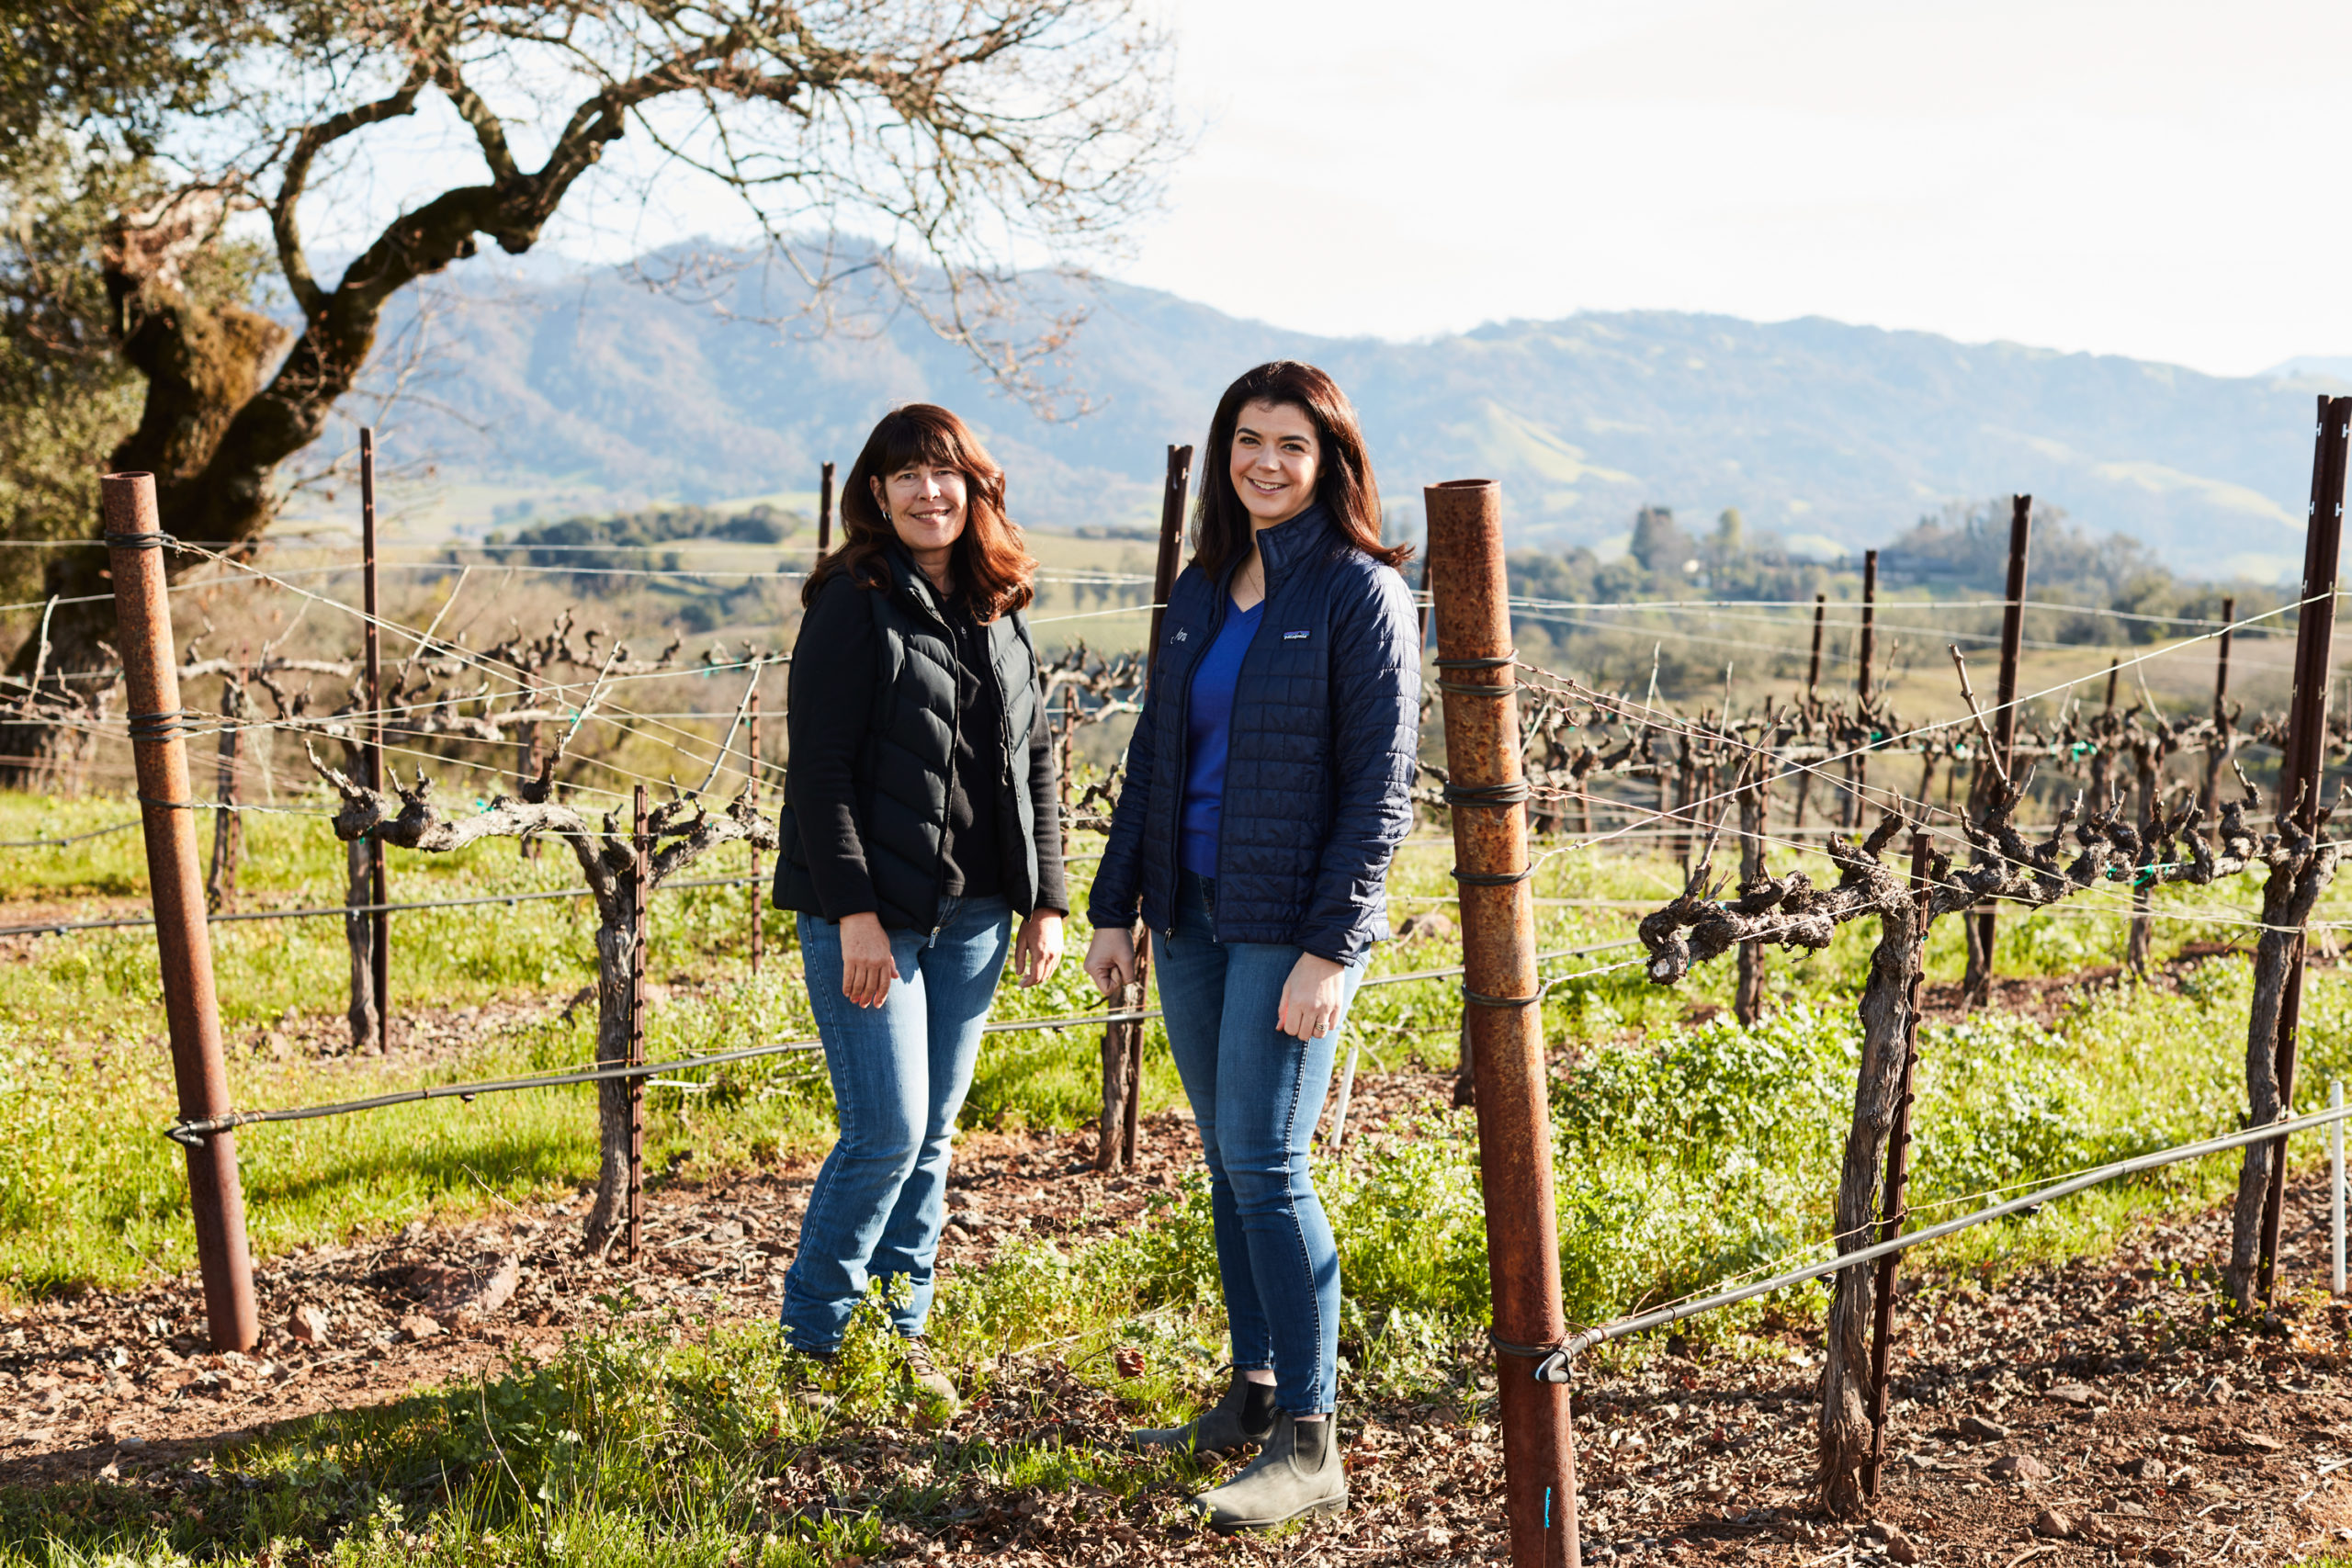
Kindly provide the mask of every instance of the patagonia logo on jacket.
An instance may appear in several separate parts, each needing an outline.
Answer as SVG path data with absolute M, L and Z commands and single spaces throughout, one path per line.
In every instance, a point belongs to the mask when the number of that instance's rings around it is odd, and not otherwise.
M 1283 640 L 1302 640 L 1309 637 L 1310 632 L 1306 629 L 1287 631 L 1283 634 Z

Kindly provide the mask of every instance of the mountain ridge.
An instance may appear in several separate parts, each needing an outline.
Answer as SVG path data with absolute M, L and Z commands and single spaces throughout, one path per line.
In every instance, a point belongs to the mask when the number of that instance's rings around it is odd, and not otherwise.
M 611 270 L 556 281 L 458 268 L 436 283 L 427 321 L 441 341 L 429 395 L 401 412 L 401 446 L 433 456 L 445 479 L 485 493 L 551 491 L 537 513 L 806 491 L 820 460 L 848 464 L 873 419 L 893 403 L 922 399 L 958 408 L 1006 465 L 1017 515 L 1050 528 L 1139 522 L 1153 513 L 1165 446 L 1200 440 L 1217 393 L 1238 370 L 1272 356 L 1309 357 L 1332 373 L 1356 403 L 1399 527 L 1416 528 L 1419 485 L 1476 473 L 1501 480 L 1514 544 L 1610 546 L 1645 503 L 1705 518 L 1726 507 L 1817 552 L 1874 545 L 1948 503 L 2026 490 L 2092 530 L 2142 537 L 2178 570 L 2274 579 L 2296 568 L 2308 485 L 2311 393 L 2336 382 L 2325 376 L 2223 378 L 2149 361 L 1845 323 L 1816 315 L 1768 324 L 1714 313 L 1638 310 L 1509 321 L 1412 342 L 1316 336 L 1233 316 L 1167 292 L 1104 282 L 1061 368 L 1102 402 L 1084 419 L 1048 424 L 986 385 L 964 353 L 902 313 L 862 336 L 806 337 L 760 323 L 722 287 L 707 305 L 646 289 Z M 1047 286 L 1046 308 L 1080 298 Z

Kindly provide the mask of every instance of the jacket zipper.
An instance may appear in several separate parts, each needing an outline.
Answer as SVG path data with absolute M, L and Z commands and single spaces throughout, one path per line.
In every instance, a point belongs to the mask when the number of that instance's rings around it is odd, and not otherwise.
M 1180 761 L 1188 765 L 1189 712 L 1193 673 L 1197 671 L 1197 661 L 1212 649 L 1232 610 L 1230 581 L 1240 562 L 1237 560 L 1216 586 L 1216 597 L 1211 624 L 1185 679 L 1176 737 Z M 1183 809 L 1182 792 L 1187 768 L 1182 765 L 1177 771 L 1178 794 L 1171 837 L 1171 865 L 1181 876 Z M 1261 612 L 1270 601 L 1273 587 L 1272 573 L 1269 565 L 1260 604 Z M 1246 673 L 1247 658 L 1256 640 L 1254 635 L 1250 649 L 1244 649 L 1244 669 L 1237 671 L 1236 694 L 1238 699 L 1240 674 Z M 1222 836 L 1220 820 L 1217 882 L 1222 883 Z M 1212 941 L 1217 941 L 1218 917 L 1212 909 Z M 1174 939 L 1173 908 L 1166 936 Z M 1228 738 L 1232 719 L 1228 718 Z
M 946 781 L 947 795 L 952 798 L 956 777 L 955 739 L 960 728 L 961 706 L 960 679 L 951 678 L 951 729 Z M 944 633 L 956 666 L 960 671 L 960 641 L 956 629 L 947 621 L 944 608 L 935 608 L 922 597 L 916 597 L 917 606 L 930 615 Z M 934 876 L 934 924 L 931 932 L 931 941 L 935 942 L 944 926 L 939 909 L 943 901 L 945 867 L 944 856 L 940 854 Z M 943 815 L 941 829 L 943 849 L 945 836 L 945 820 Z M 935 591 L 930 593 L 930 598 L 936 598 Z
M 1170 845 L 1171 868 L 1181 878 L 1183 822 L 1183 793 L 1188 769 L 1189 713 L 1193 677 L 1199 659 L 1207 655 L 1222 629 L 1230 604 L 1228 588 L 1231 575 L 1230 570 L 1214 586 L 1215 599 L 1201 644 L 1184 675 L 1182 692 L 1177 705 L 1178 716 L 1173 739 L 1178 764 L 1173 773 L 1175 797 Z M 1169 913 L 1170 923 L 1163 934 L 1171 941 L 1175 935 L 1175 911 L 1172 898 Z

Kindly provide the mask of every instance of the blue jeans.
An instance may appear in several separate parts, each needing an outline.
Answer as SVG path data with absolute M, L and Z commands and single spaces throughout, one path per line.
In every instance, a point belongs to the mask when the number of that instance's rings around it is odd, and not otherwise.
M 842 955 L 839 925 L 804 912 L 797 917 L 806 980 L 835 1097 L 840 1136 L 815 1180 L 786 1281 L 781 1320 L 789 1342 L 805 1351 L 832 1352 L 872 1278 L 905 1278 L 912 1292 L 893 1313 L 894 1327 L 907 1337 L 921 1333 L 933 1295 L 933 1266 L 942 1223 L 953 1132 L 973 1075 L 985 1021 L 1011 945 L 1010 908 L 1002 897 L 944 900 L 938 931 L 888 931 L 898 976 L 880 1009 L 856 1008 L 842 994 Z
M 1309 1145 L 1330 1081 L 1341 1024 L 1315 1041 L 1302 1041 L 1277 1029 L 1281 993 L 1303 950 L 1286 944 L 1220 942 L 1214 939 L 1215 881 L 1181 870 L 1173 937 L 1154 933 L 1158 985 L 1171 1050 L 1196 1122 L 1210 1177 L 1215 1239 L 1236 1368 L 1275 1371 L 1278 1406 L 1296 1416 L 1334 1410 L 1341 1288 L 1336 1244 L 1308 1170 Z M 1363 973 L 1361 963 L 1343 972 L 1349 1002 Z

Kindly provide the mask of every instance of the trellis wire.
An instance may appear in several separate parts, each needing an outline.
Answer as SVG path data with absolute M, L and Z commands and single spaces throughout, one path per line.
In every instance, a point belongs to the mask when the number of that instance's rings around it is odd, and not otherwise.
M 2334 1107 L 2232 1134 L 2105 1165 L 1966 1215 L 1749 1284 L 1592 1326 L 1572 1335 L 1537 1367 L 1535 1374 L 1542 1381 L 1566 1382 L 1568 1360 L 1600 1344 L 1679 1322 L 1872 1261 L 1999 1219 L 2027 1212 L 2109 1181 L 2342 1122 L 2352 1113 L 2352 1108 Z
M 660 1063 L 612 1066 L 553 1075 L 540 1075 L 418 1089 L 349 1101 L 256 1111 L 240 1111 L 209 1121 L 175 1123 L 164 1134 L 184 1143 L 242 1125 L 306 1120 L 357 1112 L 434 1099 L 470 1100 L 480 1095 L 616 1080 L 714 1066 L 777 1055 L 821 1049 L 821 1040 L 797 1040 Z M 1146 1021 L 1162 1018 L 1161 1009 L 1084 1012 L 1034 1020 L 1008 1020 L 984 1024 L 982 1033 L 1012 1033 L 1102 1026 L 1112 1022 Z M 1444 978 L 1464 973 L 1461 964 L 1365 979 L 1356 989 Z M 1639 946 L 1638 939 L 1628 939 L 1537 955 L 1538 963 Z M 1636 959 L 1552 979 L 1545 988 L 1643 963 Z

